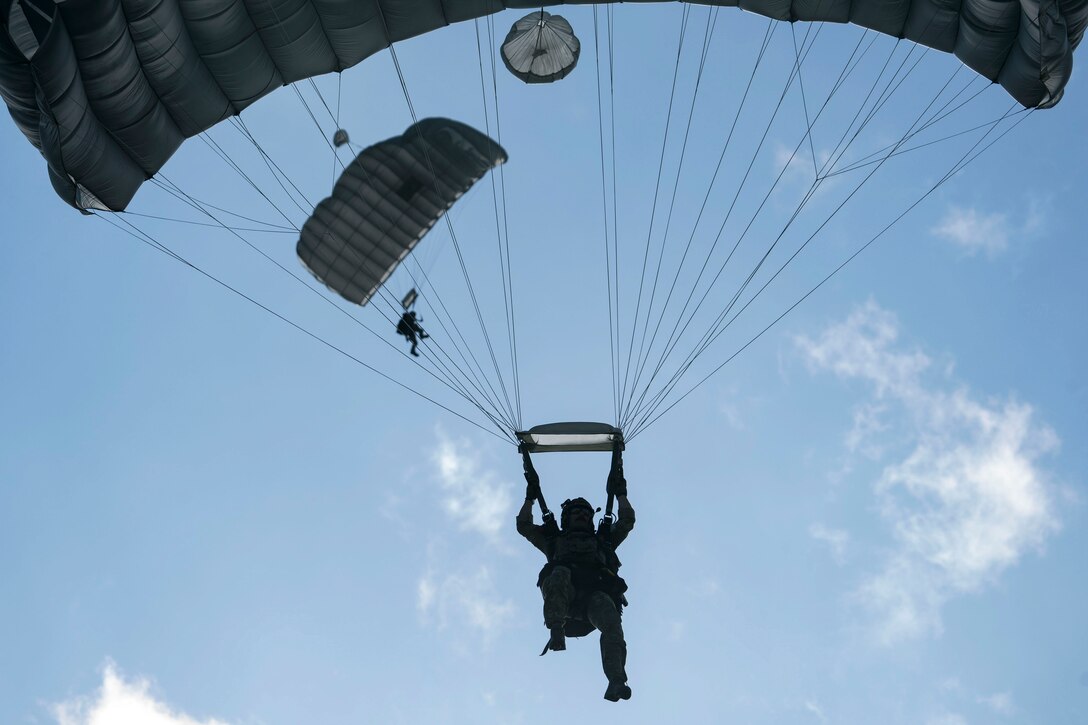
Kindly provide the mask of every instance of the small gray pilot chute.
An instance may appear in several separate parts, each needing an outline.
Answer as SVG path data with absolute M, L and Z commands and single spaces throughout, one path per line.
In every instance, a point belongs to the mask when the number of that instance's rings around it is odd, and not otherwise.
M 623 448 L 623 435 L 621 430 L 614 426 L 602 423 L 586 422 L 562 422 L 535 426 L 527 431 L 520 431 L 516 433 L 523 450 L 530 453 L 588 451 L 613 451 L 617 443 Z
M 532 12 L 519 20 L 513 25 L 501 47 L 501 56 L 506 66 L 511 73 L 526 83 L 549 83 L 563 78 L 574 69 L 580 55 L 580 43 L 568 21 L 562 17 L 541 10 Z
M 338 129 L 334 134 L 332 141 L 335 147 L 339 148 L 349 143 L 350 139 L 348 132 L 344 129 Z
M 410 251 L 452 205 L 490 169 L 507 161 L 507 153 L 493 139 L 465 124 L 442 118 L 427 118 L 408 128 L 404 134 L 366 148 L 348 165 L 335 185 L 332 195 L 320 202 L 304 225 L 296 248 L 300 260 L 321 282 L 350 302 L 365 305 Z

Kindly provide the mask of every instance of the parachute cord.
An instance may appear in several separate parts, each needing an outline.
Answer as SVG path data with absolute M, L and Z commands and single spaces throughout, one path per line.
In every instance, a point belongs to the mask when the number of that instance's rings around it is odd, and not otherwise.
M 518 417 L 517 421 L 519 429 L 523 427 L 520 385 L 520 368 L 518 358 L 516 315 L 511 256 L 509 240 L 509 228 L 505 179 L 505 164 L 499 166 L 498 172 L 502 203 L 504 239 L 506 251 L 506 276 L 509 281 L 510 313 L 510 342 L 513 370 L 513 384 Z M 502 134 L 497 77 L 497 66 L 494 54 L 489 54 L 492 73 L 492 84 L 494 97 L 497 140 L 501 146 Z M 495 47 L 492 16 L 487 17 L 490 40 L 490 47 Z
M 416 288 L 421 291 L 420 298 L 428 301 L 433 297 L 439 307 L 431 307 L 440 328 L 452 344 L 454 350 L 464 364 L 464 367 L 459 366 L 437 341 L 433 335 L 426 341 L 420 342 L 433 345 L 441 354 L 445 355 L 451 364 L 468 384 L 472 386 L 494 411 L 495 415 L 508 421 L 511 430 L 515 429 L 513 421 L 503 413 L 500 397 L 483 369 L 469 351 L 466 358 L 468 343 L 440 295 L 435 292 L 433 284 L 425 270 L 420 269 L 422 283 L 406 265 L 405 270 Z M 379 287 L 378 292 L 388 303 L 391 309 L 396 310 L 400 305 L 383 287 Z M 447 319 L 457 336 L 452 335 L 446 323 Z M 434 294 L 429 296 L 423 291 L 428 287 Z M 491 391 L 490 396 L 483 388 L 485 387 Z M 398 321 L 401 313 L 395 312 Z M 397 321 L 390 320 L 395 328 Z
M 646 342 L 662 269 L 664 265 L 664 254 L 668 241 L 680 182 L 701 82 L 715 27 L 719 8 L 708 8 L 706 25 L 701 53 L 682 143 L 678 164 L 655 271 L 653 284 L 646 312 L 646 317 L 641 329 L 639 352 L 636 358 L 635 374 L 631 386 L 632 391 L 637 389 L 644 366 L 644 353 L 648 357 L 656 336 L 656 331 L 647 349 Z
M 680 274 L 683 269 L 689 254 L 696 232 L 707 207 L 711 193 L 721 171 L 725 156 L 729 148 L 741 114 L 745 108 L 748 96 L 777 24 L 775 20 L 769 20 L 760 50 L 748 79 L 744 93 L 739 103 L 714 171 L 711 178 L 685 247 L 657 321 L 647 354 L 636 374 L 636 387 L 641 378 L 659 332 L 670 302 L 676 289 Z
M 474 310 L 506 403 L 507 411 L 511 420 L 515 418 L 504 378 L 498 364 L 493 345 L 491 341 L 465 261 L 451 221 L 448 214 L 442 216 L 450 233 L 451 238 Z M 394 46 L 390 42 L 389 50 L 414 124 L 418 124 L 418 118 L 408 90 L 407 83 L 401 68 Z M 432 175 L 432 179 L 437 193 L 437 173 L 433 165 L 425 139 L 422 146 Z M 422 139 L 422 132 L 417 129 Z
M 242 133 L 244 137 L 248 139 L 258 152 L 281 188 L 291 199 L 305 216 L 309 217 L 315 205 L 298 187 L 291 178 L 271 157 L 259 142 L 240 117 L 235 117 L 229 120 L 233 126 Z M 284 180 L 303 201 L 301 205 L 284 185 Z
M 658 405 L 675 386 L 695 361 L 735 318 L 721 326 L 735 304 L 778 244 L 810 200 L 823 180 L 817 178 L 775 239 L 738 289 L 726 307 L 716 318 L 707 331 L 703 334 L 693 350 L 687 355 L 665 387 L 651 399 L 650 406 Z M 742 308 L 737 314 L 738 317 L 765 288 L 778 275 L 845 205 L 881 166 L 877 166 L 865 177 L 851 193 L 823 222 L 809 238 Z M 738 240 L 737 246 L 746 235 L 768 199 L 804 142 L 803 137 L 787 161 L 775 182 Z M 958 68 L 900 139 L 900 144 L 914 127 L 918 125 L 955 77 Z M 696 308 L 697 311 L 709 293 L 709 287 Z M 716 283 L 725 264 L 711 283 L 711 288 Z M 825 101 L 824 108 L 830 100 Z M 882 160 L 886 161 L 891 155 Z
M 697 304 L 695 308 L 688 317 L 681 328 L 680 323 L 693 295 L 698 287 L 698 282 L 702 277 L 706 264 L 709 263 L 710 255 L 708 254 L 707 262 L 705 263 L 687 300 L 672 334 L 670 334 L 669 341 L 666 345 L 666 350 L 659 361 L 637 402 L 635 408 L 643 407 L 643 402 L 659 372 L 676 347 L 693 320 L 698 311 L 702 306 L 710 292 L 714 288 L 739 245 L 746 235 L 765 204 L 782 178 L 792 161 L 811 132 L 811 126 L 806 126 L 806 130 L 805 134 L 795 147 L 793 152 L 769 190 L 768 191 L 759 207 L 742 234 L 734 245 L 728 256 L 721 266 Z M 832 99 L 838 92 L 847 77 L 852 73 L 853 69 L 857 67 L 856 63 L 852 65 L 853 59 L 861 42 L 859 42 L 851 56 L 844 65 L 838 79 L 832 88 L 812 123 L 814 123 L 823 113 Z M 819 178 L 814 181 L 814 185 L 805 196 L 789 221 L 783 229 L 782 234 L 787 230 L 807 203 L 815 189 L 815 185 L 821 180 Z M 665 388 L 664 388 L 652 397 L 648 405 L 653 406 L 657 406 L 668 387 L 667 383 Z M 707 336 L 713 333 L 716 325 L 720 323 L 722 316 L 719 314 L 718 319 L 702 337 L 701 341 L 696 346 L 697 352 L 700 346 Z M 738 291 L 736 295 L 739 295 L 751 280 L 756 272 L 763 263 L 762 259 Z M 688 354 L 678 370 L 674 375 L 679 374 L 679 369 L 685 369 L 694 354 L 698 354 L 698 352 Z M 711 254 L 713 249 L 717 244 L 721 234 L 724 229 L 725 222 L 723 222 L 711 250 Z M 777 240 L 766 253 L 769 254 L 777 242 Z M 744 183 L 747 178 L 747 173 L 741 183 L 742 188 Z M 737 297 L 735 294 L 730 306 L 736 301 Z M 858 63 L 865 54 L 862 52 L 862 56 L 858 58 Z M 784 92 L 788 90 L 789 82 L 787 82 L 787 86 Z M 728 314 L 728 307 L 723 314 Z M 679 335 L 675 334 L 679 328 Z M 729 213 L 733 212 L 731 206 Z M 876 83 L 879 83 L 879 75 Z M 802 46 L 807 41 L 807 37 Z M 815 36 L 812 41 L 815 42 Z M 771 116 L 773 121 L 774 115 Z M 727 222 L 729 214 L 727 216 Z
M 323 301 L 378 339 L 406 359 L 411 361 L 437 380 L 444 384 L 456 393 L 461 394 L 458 390 L 422 366 L 419 361 L 391 343 L 386 337 L 376 332 L 356 317 L 338 305 L 294 272 L 288 269 L 242 236 L 232 231 L 215 216 L 202 207 L 197 201 L 160 173 L 159 177 L 173 188 L 161 187 L 166 191 L 185 201 L 220 225 L 252 250 L 314 294 Z M 487 417 L 491 417 L 478 402 L 469 396 L 463 396 L 471 404 L 477 407 Z
M 824 220 L 819 226 L 744 305 L 733 317 L 723 324 L 735 304 L 755 275 L 813 195 L 823 180 L 817 178 L 782 230 L 733 297 L 726 308 L 718 317 L 693 351 L 689 354 L 670 380 L 651 402 L 651 407 L 658 405 L 671 391 L 695 361 L 751 304 L 808 245 L 866 183 L 892 154 L 890 153 L 876 166 Z M 932 107 L 940 98 L 959 72 L 958 68 L 901 137 L 901 143 L 924 118 Z
M 290 84 L 292 88 L 324 140 L 332 152 L 333 158 L 333 186 L 335 186 L 336 178 L 336 167 L 339 163 L 341 170 L 345 168 L 338 155 L 336 146 L 330 140 L 329 136 L 325 133 L 308 103 L 295 84 Z M 285 44 L 291 43 L 291 39 L 277 10 L 273 1 L 269 0 L 268 7 L 272 13 Z M 306 78 L 317 95 L 322 104 L 339 129 L 339 104 L 337 116 L 333 116 L 332 111 L 313 78 Z M 341 70 L 338 59 L 338 75 Z
M 200 133 L 199 138 L 215 152 L 227 165 L 233 169 L 281 216 L 285 219 L 292 229 L 298 231 L 298 227 L 292 219 L 268 195 L 227 153 L 208 133 Z
M 162 221 L 166 221 L 177 224 L 184 224 L 196 226 L 216 228 L 225 228 L 237 232 L 267 233 L 270 234 L 297 234 L 296 230 L 281 227 L 265 228 L 254 228 L 230 226 L 192 220 L 133 212 L 128 210 L 124 210 L 116 213 L 136 217 Z
M 604 136 L 603 106 L 601 88 L 600 51 L 597 4 L 593 5 L 595 53 L 599 141 L 601 168 L 601 181 L 603 212 L 605 264 L 609 318 L 609 333 L 614 415 L 613 420 L 619 428 L 619 392 L 616 336 L 613 329 L 615 318 L 613 303 L 613 293 L 611 256 L 609 246 L 609 215 L 606 170 Z
M 228 211 L 199 201 L 183 192 L 180 187 L 169 180 L 164 174 L 160 173 L 158 177 L 148 180 L 162 191 L 172 196 L 177 200 L 201 213 L 208 215 L 203 207 L 213 208 L 225 214 L 233 214 Z M 214 224 L 208 225 L 234 232 L 244 231 L 243 229 L 228 225 L 217 218 Z M 298 234 L 298 229 L 293 229 L 286 233 Z M 124 214 L 132 214 L 132 212 L 125 211 Z
M 633 315 L 625 368 L 621 390 L 621 398 L 626 397 L 627 385 L 629 377 L 635 334 L 639 318 L 653 229 L 665 158 L 680 65 L 688 21 L 690 14 L 690 6 L 685 4 L 683 9 L 669 100 L 656 180 L 647 233 L 635 311 Z
M 452 316 L 446 308 L 444 302 L 435 289 L 425 269 L 420 267 L 419 271 L 425 281 L 434 293 L 434 297 L 438 302 L 461 342 L 468 351 L 468 358 L 472 358 L 472 362 L 467 359 L 464 351 L 460 345 L 458 345 L 457 338 L 450 334 L 448 329 L 445 323 L 439 315 L 438 319 L 439 325 L 447 335 L 454 348 L 466 366 L 463 370 L 450 358 L 451 364 L 458 369 L 465 380 L 469 380 L 470 374 L 478 383 L 480 379 L 475 375 L 478 369 L 483 377 L 486 384 L 492 390 L 494 395 L 498 398 L 498 393 L 494 391 L 494 388 L 487 379 L 487 375 L 471 353 L 471 349 L 468 344 Z M 500 403 L 493 400 L 481 391 L 480 391 L 484 400 L 497 411 L 502 407 Z M 406 265 L 404 268 L 411 278 L 416 287 L 421 287 L 423 286 L 412 272 L 410 267 Z M 365 166 L 360 166 L 361 169 L 370 183 L 370 175 Z M 399 217 L 393 221 L 395 225 L 407 212 L 401 212 Z M 433 341 L 432 345 L 440 350 L 440 346 L 437 341 Z M 387 319 L 395 328 L 397 321 Z M 511 422 L 510 427 L 512 431 L 515 425 Z M 472 363 L 476 364 L 476 369 L 473 369 Z M 479 390 L 480 386 L 472 386 Z M 500 413 L 498 417 L 502 418 L 504 416 Z M 412 355 L 413 361 L 418 362 Z M 399 312 L 397 317 L 399 321 Z
M 618 211 L 618 192 L 617 169 L 615 93 L 615 49 L 614 6 L 608 3 L 605 8 L 608 44 L 609 102 L 612 190 L 612 201 L 613 223 L 612 228 L 613 258 L 615 262 L 615 275 L 614 280 L 616 311 L 617 377 L 620 362 L 619 353 L 622 342 L 620 337 L 622 309 L 620 305 L 620 257 Z
M 127 230 L 115 223 L 109 216 L 93 212 L 94 217 L 102 219 L 151 248 L 164 254 L 252 304 L 309 337 L 390 382 L 454 415 L 488 434 L 501 439 L 513 439 L 512 435 L 500 427 L 498 434 L 411 387 L 391 377 L 321 337 L 208 272 L 172 250 L 164 244 L 122 217 L 120 221 L 131 228 Z
M 990 129 L 928 190 L 897 217 L 889 223 L 777 317 L 749 340 L 722 363 L 711 371 L 666 408 L 624 435 L 628 443 L 644 430 L 662 417 L 784 318 L 831 279 L 880 238 L 952 177 L 960 172 L 1029 117 L 1036 109 L 1024 108 L 1014 111 L 1019 104 L 1014 103 L 1004 115 L 990 124 Z M 989 141 L 982 149 L 976 150 L 985 138 L 1005 119 L 1023 113 L 1021 118 L 1011 125 L 995 138 Z
M 635 407 L 643 407 L 643 402 L 659 372 L 676 347 L 693 320 L 695 315 L 702 306 L 710 292 L 717 283 L 737 248 L 748 232 L 761 211 L 782 178 L 785 172 L 811 132 L 811 126 L 807 126 L 805 135 L 799 142 L 774 183 L 768 191 L 758 209 L 749 222 L 743 233 L 734 245 L 733 249 L 714 277 L 693 311 L 681 327 L 679 320 L 666 345 L 667 349 L 659 361 L 649 381 L 643 390 Z M 764 254 L 764 259 L 759 261 L 753 271 L 743 283 L 726 310 L 720 315 L 703 336 L 693 352 L 688 354 L 674 375 L 681 374 L 680 370 L 686 370 L 693 358 L 699 355 L 705 349 L 704 344 L 708 337 L 712 336 L 724 317 L 737 299 L 753 278 L 755 273 L 762 265 L 766 258 Z M 844 66 L 838 79 L 816 115 L 810 122 L 815 123 L 823 113 L 832 99 L 845 81 L 857 66 L 853 61 L 859 43 Z M 823 177 L 817 177 L 812 186 L 800 203 L 776 240 L 768 250 L 767 255 L 774 247 L 789 228 L 811 198 L 818 184 L 823 181 Z M 664 388 L 652 397 L 648 405 L 656 406 L 665 392 Z M 684 311 L 686 311 L 691 298 L 690 294 L 688 300 L 685 304 Z M 698 285 L 698 279 L 692 291 L 692 296 Z M 883 70 L 875 83 L 879 84 L 879 79 L 883 74 Z M 863 53 L 858 59 L 858 63 L 865 54 Z M 675 335 L 678 328 L 680 330 L 679 335 Z M 699 280 L 703 276 L 701 270 Z M 935 102 L 940 94 L 931 103 Z M 718 244 L 716 239 L 714 245 Z M 721 234 L 722 228 L 718 233 Z M 707 260 L 709 263 L 709 254 Z
M 504 379 L 499 369 L 492 345 L 479 306 L 464 259 L 451 222 L 448 215 L 442 215 L 445 221 L 453 242 L 470 297 L 473 303 L 479 323 L 501 386 L 506 397 L 508 410 L 510 406 Z M 406 102 L 414 123 L 418 123 L 418 118 L 392 40 L 388 35 L 388 25 L 381 4 L 377 3 L 376 7 L 386 33 L 388 47 Z M 437 176 L 425 142 L 423 148 L 430 167 L 434 182 L 437 188 Z M 515 417 L 511 411 L 511 418 Z
M 907 141 L 920 134 L 969 104 L 988 89 L 991 82 L 987 80 L 977 76 L 973 79 L 969 79 L 966 86 L 938 112 L 936 116 L 907 137 Z M 823 174 L 824 179 L 855 171 L 859 169 L 879 162 L 879 156 L 896 145 L 892 143 L 863 157 L 844 168 Z M 896 151 L 893 156 L 904 154 L 958 137 L 987 126 L 991 122 L 987 122 L 946 136 L 914 146 Z M 970 86 L 976 84 L 980 86 L 979 90 L 948 110 L 944 110 L 957 98 L 965 92 Z
M 270 231 L 281 230 L 285 233 L 298 233 L 298 229 L 293 224 L 290 226 L 285 226 L 274 224 L 240 214 L 199 199 L 191 197 L 196 204 L 218 211 L 230 216 L 257 224 L 264 225 Z M 166 190 L 156 177 L 148 180 L 157 186 L 161 189 Z M 139 216 L 150 216 L 138 214 L 127 209 L 124 213 Z
M 292 89 L 318 131 L 319 135 L 331 151 L 333 158 L 333 185 L 335 185 L 336 170 L 337 164 L 342 172 L 346 168 L 339 158 L 336 146 L 330 138 L 332 134 L 328 134 L 317 119 L 309 103 L 295 84 L 291 84 Z M 313 79 L 307 79 L 336 126 L 333 133 L 339 128 L 338 117 L 334 116 L 328 104 Z
M 522 412 L 514 310 L 513 275 L 512 277 L 504 165 L 500 165 L 498 169 L 500 184 L 496 183 L 496 173 L 490 175 L 498 249 L 508 336 L 509 352 L 512 366 L 517 428 L 522 429 Z M 479 19 L 474 19 L 474 26 L 480 75 L 481 98 L 483 107 L 485 124 L 490 148 L 490 140 L 491 128 L 481 40 L 480 36 Z M 493 55 L 490 55 L 493 97 L 495 108 L 496 134 L 500 147 L 502 142 L 496 67 Z M 491 17 L 487 16 L 489 39 L 494 46 Z M 502 197 L 502 219 L 500 224 L 499 211 L 499 188 L 501 184 Z
M 790 27 L 794 50 L 796 71 L 799 89 L 802 101 L 802 106 L 804 113 L 806 125 L 809 130 L 806 135 L 809 143 L 810 152 L 812 160 L 815 178 L 819 179 L 819 172 L 813 138 L 812 130 L 815 120 L 810 120 L 807 101 L 803 83 L 803 74 L 801 64 L 801 56 L 797 45 L 796 30 L 794 23 L 790 23 Z
M 863 121 L 854 132 L 849 141 L 843 147 L 842 144 L 854 123 L 861 114 L 879 83 L 899 46 L 898 41 L 892 48 L 891 52 L 869 92 L 851 122 L 846 129 L 830 156 L 824 168 L 834 168 L 861 133 L 878 113 L 895 91 L 917 66 L 923 57 L 920 57 L 898 83 L 895 82 L 905 65 L 913 54 L 917 46 L 911 45 L 909 50 L 879 95 Z
M 474 405 L 487 417 L 496 422 L 502 418 L 501 408 L 480 386 L 478 378 L 474 380 L 476 374 L 469 368 L 472 378 L 460 367 L 432 334 L 427 340 L 419 339 L 417 344 L 428 350 L 433 350 L 438 354 L 413 358 L 418 363 L 425 361 L 443 373 L 443 377 L 467 399 L 474 401 Z M 391 316 L 381 312 L 394 330 L 400 318 L 398 301 L 382 288 L 378 289 L 379 300 L 386 303 L 389 309 L 394 312 Z M 503 420 L 503 424 L 513 430 L 512 422 Z M 473 389 L 478 397 L 474 397 L 469 387 Z M 482 404 L 480 400 L 486 401 L 487 407 Z
M 419 277 L 414 273 L 409 265 L 404 265 L 403 268 L 416 288 L 422 291 L 429 288 L 432 294 L 420 295 L 429 301 L 432 297 L 438 304 L 438 308 L 431 307 L 436 313 L 440 310 L 445 316 L 456 335 L 451 334 L 441 315 L 436 316 L 442 331 L 446 334 L 465 366 L 462 372 L 467 381 L 469 374 L 479 383 L 482 377 L 482 384 L 492 391 L 494 399 L 484 395 L 484 399 L 497 411 L 502 409 L 499 393 L 495 389 L 480 363 L 472 353 L 471 348 L 455 319 L 446 306 L 445 302 L 435 287 L 426 269 L 419 267 Z M 394 222 L 395 225 L 406 212 L 402 213 Z M 363 171 L 369 180 L 369 172 Z M 504 416 L 512 421 L 512 416 Z M 511 421 L 511 430 L 515 427 Z M 500 413 L 500 417 L 505 417 Z
M 340 121 L 342 94 L 342 71 L 338 71 L 337 76 L 337 100 L 335 121 L 336 131 L 339 131 L 341 127 Z M 340 162 L 338 149 L 334 143 L 333 150 L 334 161 L 332 175 L 332 186 L 335 186 L 337 175 L 336 168 L 338 164 L 343 168 L 343 164 Z
M 753 153 L 752 157 L 744 174 L 739 184 L 730 206 L 726 213 L 725 219 L 719 229 L 718 233 L 696 280 L 688 299 L 685 303 L 684 309 L 681 313 L 681 318 L 696 290 L 704 272 L 709 263 L 714 250 L 735 207 L 739 198 L 741 192 L 755 164 L 755 162 L 769 134 L 774 120 L 777 116 L 786 97 L 795 76 L 791 69 L 790 75 L 789 75 L 770 118 L 767 123 L 763 134 Z M 740 241 L 739 239 L 736 246 L 735 244 L 733 249 L 722 266 L 722 270 L 728 262 Z M 625 409 L 624 420 L 626 423 L 627 413 L 631 406 L 631 401 L 629 398 Z M 692 313 L 692 318 L 698 309 L 698 305 Z M 655 375 L 661 364 L 659 363 L 658 367 L 654 374 Z M 679 343 L 679 337 L 675 342 Z M 670 353 L 666 352 L 666 357 Z M 683 332 L 679 333 L 682 337 Z

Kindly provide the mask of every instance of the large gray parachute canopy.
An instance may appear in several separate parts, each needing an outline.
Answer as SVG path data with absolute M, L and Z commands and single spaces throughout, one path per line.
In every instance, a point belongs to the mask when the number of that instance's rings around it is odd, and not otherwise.
M 504 149 L 486 135 L 462 123 L 442 118 L 425 118 L 407 129 L 404 134 L 366 148 L 348 165 L 335 185 L 332 195 L 320 202 L 302 229 L 297 248 L 298 257 L 320 281 L 349 301 L 364 306 L 412 249 L 452 205 L 490 169 L 507 161 Z
M 517 21 L 512 27 L 501 47 L 501 56 L 508 70 L 516 77 L 527 83 L 549 83 L 563 78 L 574 69 L 580 54 L 580 43 L 569 22 L 562 17 L 541 10 L 529 14 Z
M 44 156 L 54 188 L 63 199 L 77 208 L 124 210 L 145 180 L 157 173 L 183 141 L 242 111 L 277 88 L 312 76 L 342 71 L 397 42 L 448 25 L 527 4 L 526 0 L 119 0 L 0 0 L 0 93 L 19 129 Z M 779 20 L 851 23 L 953 54 L 977 73 L 1000 84 L 1024 107 L 1050 107 L 1059 101 L 1072 72 L 1072 55 L 1088 24 L 1088 3 L 1084 0 L 703 0 L 703 4 L 743 6 L 743 10 Z

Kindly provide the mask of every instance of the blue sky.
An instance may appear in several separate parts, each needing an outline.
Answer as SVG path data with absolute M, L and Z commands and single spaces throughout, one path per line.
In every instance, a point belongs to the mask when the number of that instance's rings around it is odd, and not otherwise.
M 538 659 L 545 637 L 534 580 L 542 560 L 512 529 L 523 486 L 514 447 L 408 393 L 98 219 L 82 217 L 54 197 L 41 159 L 7 119 L 0 122 L 7 262 L 0 270 L 0 580 L 0 722 L 68 725 L 487 722 L 662 722 L 983 724 L 1082 723 L 1088 710 L 1088 605 L 1084 488 L 1088 345 L 1083 206 L 1088 150 L 1082 140 L 1088 89 L 1078 71 L 1058 109 L 1034 113 L 631 444 L 625 461 L 639 525 L 620 551 L 632 603 L 624 616 L 634 700 L 605 703 L 595 636 Z M 579 68 L 553 87 L 525 87 L 498 69 L 524 425 L 568 419 L 613 420 L 591 8 L 564 10 L 585 44 Z M 616 14 L 616 128 L 623 315 L 631 314 L 660 155 L 682 11 L 680 7 L 622 7 Z M 962 142 L 892 159 L 703 359 L 694 384 L 936 183 Z M 133 219 L 196 264 L 350 353 L 428 394 L 446 395 L 395 353 L 220 230 Z M 752 168 L 753 188 L 782 176 L 737 265 L 746 271 L 812 181 L 812 164 L 828 157 L 845 119 L 833 110 L 793 158 L 798 126 L 848 45 L 836 28 L 804 68 L 808 106 L 795 85 Z M 723 10 L 706 60 L 670 233 L 682 246 L 718 157 L 723 130 L 766 25 L 762 19 Z M 397 54 L 419 115 L 444 115 L 484 127 L 475 31 L 470 23 L 398 45 Z M 327 148 L 292 91 L 280 90 L 241 117 L 314 203 L 328 192 L 334 166 Z M 412 122 L 387 52 L 344 74 L 341 119 L 360 146 L 400 133 Z M 450 212 L 492 330 L 503 328 L 491 191 L 487 179 Z M 191 140 L 162 172 L 195 196 L 273 222 L 277 217 L 198 140 Z M 606 455 L 537 456 L 545 493 L 553 504 L 578 494 L 602 503 Z M 452 243 L 439 225 L 417 252 L 472 331 Z M 672 124 L 686 121 L 708 11 L 692 10 Z M 895 140 L 922 91 L 907 89 L 871 127 L 872 149 Z M 848 174 L 821 187 L 799 229 L 813 229 L 850 189 Z M 726 174 L 739 179 L 764 127 L 746 120 Z M 296 273 L 293 233 L 254 235 L 255 244 Z M 211 134 L 259 174 L 262 163 L 228 123 Z M 993 119 L 1009 105 L 1000 88 L 989 89 L 963 118 Z M 957 64 L 928 53 L 915 76 L 939 87 Z M 186 217 L 149 184 L 131 209 Z M 785 77 L 793 62 L 791 37 L 777 36 L 768 77 Z M 671 195 L 682 134 L 672 127 L 661 198 Z M 757 100 L 772 108 L 784 84 L 756 84 Z M 714 186 L 714 230 L 731 193 Z M 377 331 L 389 328 L 376 309 L 358 314 Z M 397 297 L 413 285 L 403 271 L 389 281 Z M 336 79 L 318 80 L 325 99 L 336 97 Z M 518 13 L 494 21 L 500 37 Z M 761 191 L 738 203 L 752 211 Z M 282 202 L 296 225 L 305 215 Z

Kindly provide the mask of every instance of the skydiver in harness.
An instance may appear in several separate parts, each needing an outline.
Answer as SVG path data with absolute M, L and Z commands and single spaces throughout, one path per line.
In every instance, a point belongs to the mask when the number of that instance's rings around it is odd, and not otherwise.
M 420 324 L 423 318 L 418 318 L 416 311 L 405 311 L 396 326 L 396 332 L 405 337 L 407 341 L 411 343 L 410 353 L 414 356 L 419 356 L 417 349 L 419 340 L 428 339 L 429 335 L 424 331 Z
M 550 632 L 550 639 L 543 652 L 565 650 L 565 636 L 581 637 L 596 629 L 601 631 L 600 645 L 603 669 L 609 683 L 604 698 L 614 702 L 631 698 L 625 670 L 626 646 L 621 623 L 621 608 L 627 603 L 624 594 L 628 586 L 618 574 L 620 562 L 614 551 L 626 538 L 635 525 L 635 513 L 627 497 L 627 489 L 623 471 L 621 444 L 615 444 L 607 486 L 609 500 L 608 511 L 595 531 L 593 520 L 596 510 L 582 497 L 562 503 L 561 526 L 557 525 L 541 494 L 539 477 L 526 450 L 522 448 L 524 473 L 527 483 L 526 498 L 516 518 L 517 531 L 548 557 L 548 562 L 540 572 L 537 583 L 542 592 L 544 621 Z M 540 501 L 544 524 L 536 525 L 533 521 L 533 501 Z M 619 502 L 619 516 L 613 523 L 611 509 L 613 498 Z

